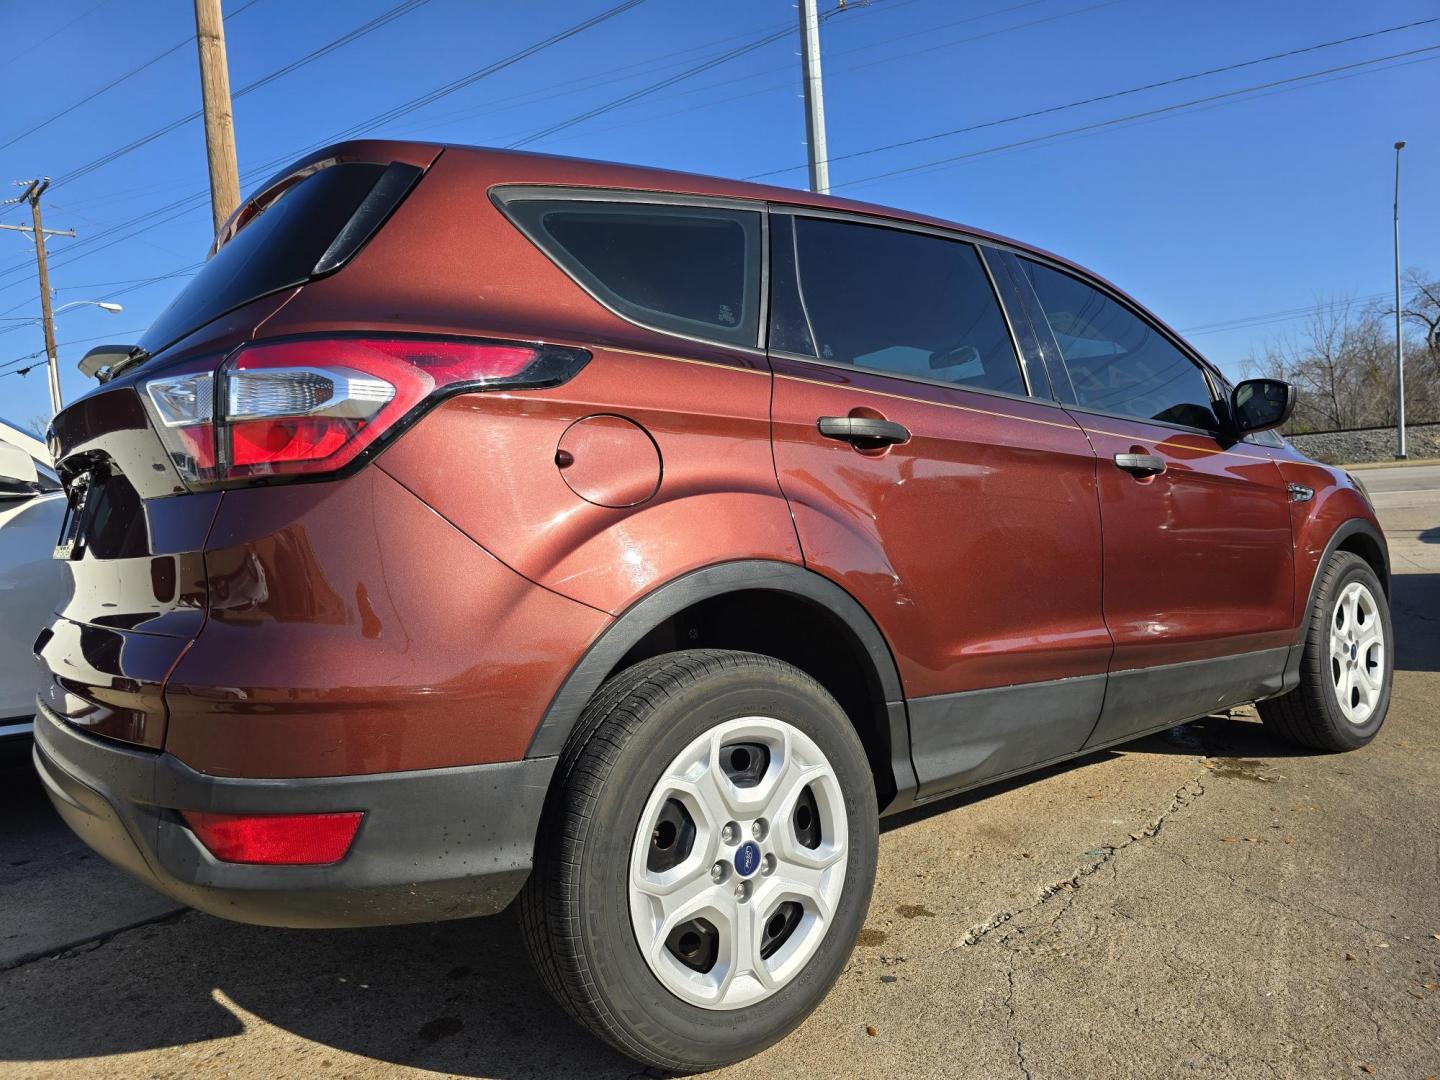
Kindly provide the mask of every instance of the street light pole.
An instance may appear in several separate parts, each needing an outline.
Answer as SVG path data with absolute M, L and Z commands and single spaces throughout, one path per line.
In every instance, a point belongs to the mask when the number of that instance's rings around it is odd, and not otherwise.
M 1399 204 L 1400 182 L 1400 152 L 1406 145 L 1404 140 L 1395 142 L 1394 245 L 1395 325 L 1395 356 L 1397 387 L 1397 439 L 1396 460 L 1407 459 L 1403 358 Z
M 829 181 L 819 35 L 819 17 L 816 0 L 799 0 L 800 36 L 801 40 L 810 188 L 816 193 L 829 193 Z

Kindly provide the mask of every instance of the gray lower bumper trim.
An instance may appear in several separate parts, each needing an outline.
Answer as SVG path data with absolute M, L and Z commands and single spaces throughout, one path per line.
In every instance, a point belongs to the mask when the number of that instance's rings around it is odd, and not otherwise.
M 555 758 L 434 770 L 327 778 L 246 780 L 205 776 L 167 754 L 129 749 L 80 734 L 43 710 L 36 718 L 35 763 L 54 805 L 70 826 L 99 853 L 182 903 L 243 922 L 289 926 L 359 926 L 468 917 L 498 912 L 517 895 L 531 868 L 534 839 Z M 325 866 L 260 866 L 225 863 L 215 860 L 178 817 L 180 809 L 232 813 L 290 813 L 361 810 L 366 813 L 351 850 L 341 862 Z

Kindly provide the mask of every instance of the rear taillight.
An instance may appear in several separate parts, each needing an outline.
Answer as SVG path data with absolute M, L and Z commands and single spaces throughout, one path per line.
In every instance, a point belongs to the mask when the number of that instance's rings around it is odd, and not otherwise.
M 274 815 L 247 815 L 184 811 L 180 815 L 209 852 L 217 859 L 224 862 L 275 865 L 312 865 L 338 862 L 348 852 L 363 817 L 363 811 L 347 812 Z
M 149 408 L 169 454 L 189 487 L 203 487 L 271 477 L 331 474 L 351 465 L 435 399 L 459 392 L 548 387 L 565 382 L 583 367 L 590 355 L 582 350 L 539 344 L 414 337 L 313 337 L 242 347 L 221 364 L 199 362 L 143 384 Z

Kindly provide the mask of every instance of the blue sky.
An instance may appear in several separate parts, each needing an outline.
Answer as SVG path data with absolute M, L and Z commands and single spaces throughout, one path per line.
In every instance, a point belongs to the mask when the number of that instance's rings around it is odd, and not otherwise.
M 835 193 L 913 209 L 1016 236 L 1080 261 L 1129 290 L 1231 373 L 1250 352 L 1298 325 L 1279 317 L 1321 299 L 1383 295 L 1391 279 L 1392 142 L 1404 137 L 1403 262 L 1440 274 L 1440 49 L 1055 138 L 1042 137 L 1254 86 L 1440 45 L 1440 21 L 1040 116 L 833 162 Z M 0 7 L 0 182 L 48 174 L 58 180 L 45 202 L 46 226 L 75 228 L 78 238 L 50 241 L 56 301 L 116 298 L 123 314 L 74 307 L 56 320 L 67 401 L 89 386 L 73 366 L 94 340 L 134 340 L 186 279 L 136 283 L 198 263 L 211 239 L 209 202 L 195 200 L 100 238 L 97 234 L 206 190 L 202 126 L 193 120 L 71 181 L 65 175 L 181 118 L 200 105 L 190 4 L 168 0 L 61 0 L 41 5 L 10 2 Z M 1438 0 L 1288 3 L 1221 0 L 1186 6 L 1144 0 L 853 0 L 821 30 L 832 158 L 1440 16 Z M 242 188 L 305 148 L 610 8 L 616 0 L 519 4 L 485 0 L 427 0 L 369 34 L 235 101 Z M 791 0 L 731 0 L 724 4 L 650 1 L 368 133 L 504 146 L 795 23 Z M 526 147 L 742 178 L 796 165 L 769 181 L 804 186 L 804 129 L 795 33 Z M 236 90 L 393 8 L 397 0 L 225 0 L 231 81 Z M 39 314 L 29 237 L 0 231 L 0 372 L 43 345 L 38 325 L 12 321 Z M 42 367 L 25 377 L 0 376 L 0 414 L 24 421 L 49 411 Z M 186 43 L 113 89 L 30 134 L 25 131 L 171 46 Z M 961 160 L 874 179 L 877 175 L 949 158 Z M 0 223 L 28 217 L 11 207 Z

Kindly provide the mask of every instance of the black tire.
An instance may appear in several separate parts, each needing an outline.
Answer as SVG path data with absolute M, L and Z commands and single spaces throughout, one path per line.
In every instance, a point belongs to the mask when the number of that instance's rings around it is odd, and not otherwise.
M 1383 724 L 1390 700 L 1394 660 L 1394 641 L 1388 599 L 1375 572 L 1367 562 L 1353 553 L 1337 550 L 1323 567 L 1314 605 L 1308 615 L 1298 687 L 1283 696 L 1258 703 L 1257 709 L 1265 726 L 1292 744 L 1319 751 L 1338 752 L 1356 749 L 1373 741 Z M 1374 598 L 1383 632 L 1384 654 L 1379 700 L 1364 724 L 1351 723 L 1340 707 L 1333 676 L 1330 648 L 1336 605 L 1345 587 L 1352 582 L 1361 582 Z
M 878 849 L 878 815 L 872 774 L 856 731 L 836 702 L 819 684 L 795 667 L 766 656 L 717 650 L 691 650 L 646 660 L 612 678 L 588 705 L 560 759 L 540 827 L 534 869 L 521 898 L 521 919 L 528 951 L 547 989 L 575 1019 L 623 1054 L 647 1065 L 681 1073 L 706 1070 L 751 1056 L 784 1037 L 818 1006 L 843 970 L 868 912 Z M 815 741 L 832 766 L 842 792 L 848 826 L 849 855 L 834 918 L 809 963 L 782 988 L 755 1004 L 723 1011 L 695 1006 L 672 993 L 652 972 L 637 943 L 629 916 L 628 865 L 637 822 L 664 768 L 695 739 L 721 722 L 750 715 L 774 717 L 795 726 Z

